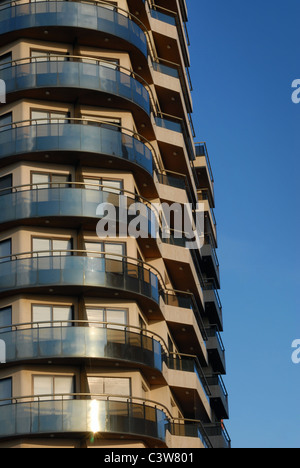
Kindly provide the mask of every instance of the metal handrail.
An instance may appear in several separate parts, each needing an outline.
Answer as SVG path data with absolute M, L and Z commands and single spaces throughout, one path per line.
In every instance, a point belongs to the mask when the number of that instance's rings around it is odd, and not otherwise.
M 185 49 L 187 54 L 188 54 L 188 47 L 190 44 L 187 28 L 186 27 L 182 28 L 178 13 L 176 11 L 172 10 L 166 8 L 156 4 L 154 0 L 147 0 L 148 5 L 150 9 L 155 11 L 159 10 L 160 11 L 166 15 L 174 18 L 179 39 L 180 42 L 183 49 Z
M 220 265 L 218 257 L 216 250 L 215 242 L 213 237 L 211 233 L 207 233 L 207 231 L 204 235 L 205 246 L 206 245 L 210 245 L 212 250 L 214 260 L 217 268 L 219 268 Z M 205 241 L 208 240 L 208 242 Z
M 190 120 L 188 124 L 187 123 L 186 119 L 185 119 L 175 116 L 161 112 L 157 112 L 159 113 L 155 116 L 163 120 L 169 120 L 174 122 L 181 126 L 182 134 L 185 141 L 186 148 L 188 155 L 192 156 L 191 160 L 192 162 L 195 157 L 194 145 L 193 138 L 193 131 L 191 127 L 190 122 Z
M 165 294 L 176 297 L 178 294 L 183 295 L 190 297 L 192 303 L 193 309 L 194 314 L 197 322 L 204 341 L 208 341 L 208 335 L 207 335 L 203 320 L 194 294 L 190 292 L 185 291 L 185 292 L 177 290 L 171 289 L 165 289 L 164 292 Z
M 216 282 L 214 278 L 203 278 L 204 284 L 204 290 L 212 290 L 214 293 L 221 312 L 222 310 L 222 305 L 220 297 L 218 292 L 218 288 Z
M 23 322 L 16 324 L 12 324 L 0 327 L 0 337 L 2 333 L 7 333 L 8 328 L 11 328 L 10 332 L 29 330 L 34 329 L 63 328 L 68 328 L 68 324 L 71 326 L 84 327 L 88 328 L 93 326 L 103 326 L 103 329 L 110 329 L 110 330 L 134 333 L 140 336 L 145 336 L 148 338 L 154 339 L 159 342 L 162 346 L 163 351 L 162 358 L 170 358 L 182 360 L 187 359 L 195 362 L 197 369 L 200 373 L 208 389 L 209 395 L 210 393 L 209 386 L 207 382 L 197 355 L 193 355 L 174 352 L 169 352 L 168 347 L 164 339 L 158 334 L 147 329 L 132 325 L 127 325 L 123 323 L 107 322 L 108 321 L 70 320 L 46 320 L 42 322 Z M 46 325 L 51 323 L 51 327 Z M 54 325 L 60 325 L 60 327 Z
M 159 409 L 168 415 L 171 420 L 172 416 L 169 410 L 164 404 L 156 402 L 156 401 L 143 398 L 123 395 L 92 394 L 90 393 L 73 393 L 64 393 L 54 394 L 36 395 L 20 396 L 3 399 L 0 399 L 0 404 L 4 402 L 9 401 L 13 404 L 31 403 L 45 401 L 52 401 L 58 397 L 62 397 L 61 400 L 80 399 L 84 397 L 91 400 L 96 399 L 103 398 L 103 401 L 115 401 L 119 403 L 121 398 L 126 403 L 147 405 L 148 404 L 155 409 Z M 49 400 L 45 400 L 45 398 L 49 398 Z M 30 401 L 23 401 L 28 400 Z
M 207 443 L 208 448 L 213 448 L 212 444 L 207 433 L 202 421 L 200 420 L 187 419 L 177 418 L 173 418 L 172 424 L 177 424 L 178 426 L 193 425 L 197 426 L 200 430 L 202 436 L 205 440 L 206 445 Z
M 162 276 L 158 269 L 148 263 L 133 257 L 112 253 L 94 251 L 80 250 L 60 250 L 38 251 L 32 251 L 23 253 L 13 254 L 4 257 L 0 257 L 0 264 L 15 261 L 31 258 L 59 258 L 59 255 L 52 255 L 55 254 L 63 254 L 61 258 L 65 259 L 68 255 L 72 256 L 74 253 L 78 256 L 86 256 L 89 254 L 94 254 L 98 258 L 106 258 L 108 255 L 110 260 L 121 262 L 130 260 L 135 262 L 138 264 L 127 262 L 130 264 L 137 266 L 141 266 L 147 271 L 149 271 L 157 277 L 158 281 L 160 296 L 172 293 L 173 295 L 180 294 L 190 296 L 193 304 L 193 310 L 197 321 L 198 321 L 200 330 L 204 340 L 207 341 L 207 337 L 201 315 L 197 305 L 195 297 L 193 293 L 171 289 L 168 289 Z M 117 259 L 113 258 L 110 257 L 117 257 Z M 162 298 L 164 301 L 164 296 Z
M 174 353 L 169 353 L 169 358 L 178 359 L 179 361 L 182 360 L 184 361 L 186 359 L 194 362 L 194 364 L 196 368 L 200 375 L 199 376 L 202 384 L 207 395 L 207 396 L 211 396 L 211 393 L 208 382 L 207 383 L 207 378 L 204 373 L 201 365 L 197 356 L 196 355 L 192 355 L 179 353 L 176 353 L 172 352 Z
M 57 328 L 53 324 L 60 324 L 62 329 L 67 326 L 62 324 L 69 324 L 72 326 L 77 324 L 78 327 L 82 326 L 87 328 L 93 325 L 102 325 L 104 329 L 110 329 L 114 330 L 114 328 L 109 328 L 109 326 L 114 327 L 122 327 L 122 330 L 118 328 L 114 331 L 120 331 L 131 332 L 130 328 L 139 332 L 135 334 L 144 335 L 144 333 L 147 338 L 151 338 L 155 337 L 162 345 L 165 354 L 168 354 L 168 348 L 166 343 L 164 339 L 159 335 L 157 333 L 147 329 L 131 325 L 127 325 L 123 323 L 108 322 L 104 321 L 74 320 L 48 320 L 50 321 L 36 322 L 24 322 L 0 327 L 0 336 L 2 333 L 6 333 L 8 328 L 15 329 L 9 331 L 18 331 L 18 329 L 25 330 L 51 328 Z M 45 326 L 51 323 L 52 327 Z M 27 328 L 20 328 L 22 327 L 29 327 Z M 4 332 L 1 330 L 7 330 Z
M 76 324 L 78 328 L 82 326 L 84 327 L 101 326 L 100 328 L 113 330 L 119 332 L 127 332 L 153 339 L 160 343 L 163 351 L 161 356 L 162 358 L 162 362 L 166 362 L 168 367 L 167 359 L 172 359 L 180 361 L 188 360 L 194 363 L 207 396 L 211 396 L 211 393 L 208 382 L 198 358 L 197 355 L 192 355 L 168 351 L 168 347 L 164 339 L 159 335 L 157 333 L 147 329 L 131 325 L 126 325 L 123 323 L 114 323 L 102 321 L 74 320 L 48 320 L 50 321 L 36 322 L 25 322 L 17 324 L 13 324 L 0 327 L 0 335 L 8 332 L 7 330 L 10 328 L 9 332 L 15 332 L 36 329 L 39 331 L 41 329 L 49 329 L 67 328 Z M 50 328 L 47 324 L 51 324 Z M 130 329 L 136 330 L 133 332 Z
M 63 188 L 77 188 L 88 189 L 91 187 L 105 189 L 105 192 L 109 193 L 114 195 L 125 194 L 131 195 L 133 200 L 138 200 L 147 205 L 150 209 L 154 208 L 156 211 L 156 206 L 152 204 L 150 200 L 140 195 L 125 189 L 120 188 L 116 189 L 117 187 L 100 184 L 91 183 L 83 182 L 43 182 L 39 183 L 34 183 L 21 185 L 17 186 L 7 187 L 3 189 L 0 189 L 0 197 L 3 196 L 1 192 L 20 193 L 35 190 L 41 190 Z M 115 193 L 118 191 L 119 193 Z
M 25 57 L 21 59 L 8 61 L 1 64 L 1 69 L 4 69 L 7 65 L 7 68 L 17 66 L 21 64 L 33 63 L 37 63 L 37 64 L 46 62 L 49 63 L 56 61 L 52 59 L 66 59 L 65 62 L 76 62 L 80 63 L 97 62 L 97 65 L 100 66 L 104 64 L 112 65 L 112 63 L 108 60 L 85 56 L 70 55 L 62 54 L 52 54 L 51 52 L 51 56 L 47 57 L 44 55 L 33 57 Z M 132 70 L 114 62 L 114 66 L 119 72 L 138 80 L 146 89 L 149 93 L 150 99 L 152 102 L 152 107 L 155 114 L 157 113 L 157 111 L 155 103 L 156 101 L 154 97 L 152 89 L 148 83 L 143 77 Z M 64 61 L 57 60 L 58 63 L 64 63 Z
M 144 407 L 148 406 L 156 410 L 162 411 L 166 416 L 166 423 L 181 424 L 191 423 L 200 427 L 203 433 L 211 445 L 210 441 L 202 421 L 182 418 L 174 418 L 168 408 L 163 404 L 154 400 L 123 395 L 92 394 L 90 393 L 62 393 L 58 394 L 32 395 L 12 397 L 4 399 L 0 399 L 0 406 L 11 405 L 15 405 L 29 403 L 38 403 L 46 401 L 52 401 L 79 400 L 98 400 L 102 401 L 132 404 L 137 404 Z M 53 400 L 58 398 L 62 400 Z M 50 400 L 44 400 L 48 398 Z
M 136 265 L 127 261 L 130 260 L 135 262 L 138 264 L 135 266 L 141 266 L 142 268 L 155 274 L 161 282 L 160 286 L 165 285 L 164 281 L 161 274 L 157 268 L 142 260 L 124 255 L 114 253 L 110 253 L 101 251 L 96 251 L 69 249 L 61 249 L 59 250 L 54 250 L 36 251 L 24 252 L 3 257 L 0 257 L 0 263 L 3 263 L 11 261 L 16 261 L 24 259 L 29 258 L 56 258 L 61 257 L 65 259 L 68 255 L 65 254 L 70 254 L 69 256 L 73 256 L 75 254 L 74 256 L 87 256 L 88 254 L 92 254 L 99 258 L 113 257 L 117 257 L 117 259 L 113 258 L 109 258 L 109 260 L 117 261 L 121 262 L 125 261 L 129 263 L 129 264 Z M 54 254 L 63 254 L 65 255 L 52 255 Z
M 137 132 L 130 129 L 119 124 L 108 122 L 103 119 L 91 118 L 82 118 L 66 117 L 58 118 L 46 117 L 48 118 L 30 119 L 14 122 L 0 126 L 0 133 L 4 131 L 13 129 L 18 128 L 22 128 L 31 127 L 33 123 L 35 126 L 39 125 L 58 124 L 68 124 L 89 125 L 94 126 L 98 124 L 100 128 L 102 125 L 106 127 L 112 127 L 113 129 L 124 130 L 124 134 L 129 133 L 129 135 L 138 140 L 143 142 L 146 146 L 150 145 L 149 146 L 154 158 L 155 164 L 158 170 L 164 172 L 163 164 L 160 157 L 158 155 L 155 148 L 151 142 L 145 137 Z
M 204 149 L 204 156 L 205 156 L 208 168 L 212 184 L 213 182 L 214 184 L 214 178 L 212 169 L 209 156 L 206 142 L 195 142 L 195 146 L 202 146 Z
M 176 231 L 162 224 L 161 216 L 155 204 L 146 198 L 133 192 L 120 188 L 116 189 L 115 187 L 106 185 L 82 182 L 51 182 L 24 184 L 24 185 L 8 187 L 0 189 L 0 197 L 14 193 L 21 193 L 40 190 L 69 189 L 77 188 L 78 189 L 93 190 L 92 188 L 102 189 L 102 192 L 109 193 L 113 195 L 118 195 L 125 194 L 125 196 L 130 195 L 130 199 L 145 204 L 150 211 L 154 213 L 156 221 L 159 227 L 159 233 L 160 237 L 163 232 L 165 233 L 170 232 L 170 234 L 176 232 L 180 233 L 180 237 L 185 240 L 186 236 L 186 233 L 182 231 Z M 172 237 L 161 238 L 168 240 Z
M 208 202 L 211 215 L 213 223 L 214 226 L 217 227 L 217 223 L 215 215 L 214 209 L 211 205 L 211 199 L 209 193 L 209 189 L 205 188 L 203 188 L 197 190 L 198 198 L 200 200 L 207 200 Z
M 210 325 L 210 328 L 206 328 L 206 333 L 208 337 L 208 338 L 212 338 L 216 337 L 218 341 L 222 352 L 225 353 L 226 349 L 223 341 L 219 327 L 217 324 L 214 324 Z

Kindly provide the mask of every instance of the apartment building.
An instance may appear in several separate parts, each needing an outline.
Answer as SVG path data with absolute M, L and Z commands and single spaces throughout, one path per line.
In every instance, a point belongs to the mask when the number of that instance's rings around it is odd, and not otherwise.
M 195 143 L 187 26 L 188 14 L 185 0 L 51 1 L 16 0 L 0 2 L 0 78 L 6 84 L 6 102 L 0 108 L 0 448 L 230 448 L 230 439 L 223 422 L 228 418 L 228 396 L 222 377 L 226 372 L 224 347 L 221 336 L 223 329 L 222 308 L 218 292 L 220 288 L 219 266 L 216 250 L 218 245 L 214 207 L 214 180 L 205 143 Z M 120 236 L 121 220 L 116 220 L 116 236 L 99 236 L 97 225 L 102 218 L 98 208 L 101 203 L 111 204 L 119 214 L 124 196 L 129 204 L 143 206 L 151 227 L 153 206 L 160 204 L 190 206 L 194 222 L 198 201 L 202 207 L 205 223 L 201 248 L 187 249 L 184 234 L 177 236 L 173 216 L 169 221 L 169 238 L 149 232 L 146 237 Z

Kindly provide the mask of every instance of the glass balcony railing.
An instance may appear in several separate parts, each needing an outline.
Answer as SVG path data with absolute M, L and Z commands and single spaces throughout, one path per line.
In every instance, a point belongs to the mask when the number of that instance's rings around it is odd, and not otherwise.
M 158 20 L 170 25 L 175 26 L 177 25 L 176 19 L 174 16 L 170 16 L 170 14 L 167 14 L 161 11 L 151 9 L 151 17 Z
M 123 361 L 144 365 L 162 371 L 162 342 L 159 337 L 145 330 L 122 324 L 68 320 L 46 323 L 42 322 L 16 325 L 0 329 L 0 337 L 6 344 L 6 362 L 10 363 L 19 361 L 62 358 L 67 359 L 77 358 L 84 359 L 95 359 Z
M 31 121 L 8 125 L 0 128 L 0 159 L 30 153 L 42 152 L 65 151 L 73 153 L 83 152 L 99 157 L 100 164 L 102 156 L 106 155 L 110 158 L 120 159 L 141 167 L 151 175 L 153 174 L 153 156 L 151 151 L 144 142 L 129 134 L 121 131 L 118 127 L 107 125 L 101 125 L 101 123 L 70 119 L 65 119 L 62 121 L 51 121 L 47 122 Z
M 169 76 L 179 79 L 180 78 L 179 69 L 180 68 L 175 68 L 168 65 L 166 65 L 162 63 L 153 62 L 153 68 L 154 70 Z
M 125 41 L 139 50 L 147 58 L 147 40 L 140 21 L 130 13 L 117 7 L 115 8 L 108 8 L 108 2 L 88 2 L 74 1 L 70 2 L 62 0 L 40 1 L 31 2 L 28 0 L 5 2 L 0 5 L 0 35 L 19 31 L 21 36 L 23 30 L 31 28 L 42 28 L 41 36 L 44 38 L 45 27 L 50 28 L 52 27 L 73 28 L 103 33 L 110 35 Z
M 195 154 L 193 145 L 186 122 L 182 119 L 178 119 L 177 117 L 169 116 L 165 114 L 160 114 L 161 116 L 155 117 L 155 121 L 157 126 L 176 133 L 182 134 L 186 145 L 187 152 L 191 161 L 195 161 Z
M 209 403 L 209 398 L 211 394 L 210 390 L 209 385 L 198 360 L 193 356 L 181 355 L 177 355 L 174 353 L 166 358 L 166 362 L 169 369 L 193 373 L 195 373 L 201 386 L 205 396 Z
M 205 431 L 207 434 L 211 442 L 212 446 L 212 448 L 217 449 L 230 449 L 231 447 L 231 440 L 227 430 L 224 424 L 225 423 L 213 423 L 211 424 L 205 424 L 204 427 Z
M 9 291 L 26 290 L 34 288 L 51 287 L 84 287 L 101 288 L 121 292 L 126 292 L 147 298 L 158 304 L 160 296 L 159 292 L 160 288 L 159 275 L 155 269 L 140 261 L 126 257 L 104 253 L 81 251 L 53 251 L 49 252 L 33 252 L 16 255 L 0 259 L 1 266 L 0 275 L 0 293 Z
M 191 421 L 187 420 L 183 423 L 177 422 L 173 422 L 169 424 L 168 429 L 171 434 L 175 436 L 184 437 L 188 437 L 199 438 L 203 444 L 204 448 L 209 449 L 213 448 L 209 438 L 203 426 L 200 421 L 197 423 L 191 420 Z
M 94 98 L 97 102 L 97 93 L 106 93 L 124 99 L 133 103 L 144 110 L 149 116 L 150 112 L 150 97 L 148 92 L 144 85 L 128 73 L 122 72 L 120 68 L 113 68 L 101 63 L 101 61 L 93 60 L 91 58 L 67 56 L 65 61 L 60 57 L 52 56 L 51 60 L 32 58 L 23 59 L 19 61 L 12 62 L 7 66 L 5 65 L 0 71 L 0 77 L 6 84 L 6 93 L 21 92 L 46 88 L 61 88 L 87 90 L 95 92 Z
M 9 437 L 48 434 L 85 434 L 93 434 L 100 437 L 104 434 L 135 435 L 141 438 L 152 438 L 165 443 L 167 416 L 159 404 L 155 405 L 151 402 L 131 398 L 109 397 L 105 395 L 75 394 L 64 395 L 32 396 L 0 401 L 0 438 Z
M 121 203 L 127 201 L 126 209 L 136 202 L 141 203 L 145 206 L 145 218 L 144 225 L 148 225 L 148 230 L 145 235 L 154 231 L 152 224 L 152 212 L 150 203 L 145 199 L 124 190 L 117 191 L 110 187 L 81 183 L 56 183 L 46 184 L 32 184 L 0 190 L 0 224 L 28 219 L 56 217 L 81 217 L 93 219 L 97 222 L 101 217 L 96 215 L 99 204 L 112 204 L 116 210 L 116 218 L 119 219 L 119 212 Z M 128 217 L 128 224 L 133 216 L 133 215 Z M 111 219 L 112 223 L 116 220 Z

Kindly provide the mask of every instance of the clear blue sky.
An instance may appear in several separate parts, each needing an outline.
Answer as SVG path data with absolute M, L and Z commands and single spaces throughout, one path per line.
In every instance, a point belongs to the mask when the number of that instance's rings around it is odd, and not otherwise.
M 216 202 L 222 282 L 222 298 L 225 321 L 224 341 L 227 350 L 228 374 L 224 379 L 230 395 L 231 418 L 227 425 L 234 447 L 271 447 L 300 447 L 300 365 L 291 364 L 291 344 L 294 339 L 300 339 L 299 222 L 300 134 L 300 104 L 296 105 L 291 102 L 291 82 L 300 77 L 300 0 L 188 0 L 190 29 L 194 111 L 193 118 L 198 140 L 207 141 L 215 178 Z

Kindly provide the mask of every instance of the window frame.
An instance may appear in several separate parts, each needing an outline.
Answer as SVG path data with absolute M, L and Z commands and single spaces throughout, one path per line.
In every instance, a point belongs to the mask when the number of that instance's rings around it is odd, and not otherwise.
M 0 242 L 0 249 L 2 244 L 3 245 L 5 243 L 9 243 L 10 249 L 9 247 L 10 253 L 8 256 L 4 256 L 4 259 L 10 257 L 11 259 L 12 253 L 12 238 L 7 238 L 9 239 L 5 239 L 1 241 Z M 0 264 L 6 262 L 11 260 L 5 260 L 1 261 L 1 253 L 0 255 Z
M 1 333 L 3 333 L 10 332 L 12 329 L 12 305 L 8 305 L 10 306 L 2 307 L 0 309 L 0 314 L 6 310 L 8 310 L 9 308 L 10 314 L 10 324 L 6 326 L 5 324 L 4 328 L 1 328 L 0 331 L 0 339 L 1 337 Z
M 5 131 L 8 130 L 12 129 L 13 119 L 13 112 L 11 111 L 1 115 L 0 116 L 0 133 Z M 10 122 L 6 124 L 2 125 L 2 122 L 1 122 L 4 118 L 8 118 L 6 117 L 10 117 Z M 1 129 L 1 127 L 2 127 L 4 128 Z
M 67 308 L 71 310 L 71 319 L 69 320 L 73 321 L 74 319 L 74 305 L 64 305 L 54 304 L 36 303 L 32 303 L 31 306 L 31 322 L 32 324 L 37 324 L 37 322 L 39 326 L 35 325 L 33 325 L 33 328 L 45 328 L 60 327 L 60 325 L 58 324 L 53 324 L 54 320 L 54 308 L 63 308 L 67 309 Z M 50 321 L 36 322 L 34 319 L 34 307 L 49 307 L 50 309 Z M 69 327 L 74 326 L 74 323 L 68 323 L 63 321 L 65 320 L 61 320 L 62 326 L 65 327 Z M 65 323 L 66 325 L 63 324 Z
M 43 256 L 44 255 L 39 256 L 34 254 L 35 250 L 34 249 L 34 240 L 46 240 L 51 242 L 50 249 L 44 251 L 46 254 L 47 252 L 50 254 L 49 257 L 54 258 L 59 255 L 56 255 L 53 254 L 56 249 L 53 248 L 53 242 L 56 241 L 63 241 L 70 242 L 70 249 L 66 249 L 72 251 L 74 246 L 74 241 L 73 237 L 69 238 L 53 237 L 47 237 L 31 235 L 31 250 L 33 258 L 42 258 Z M 72 256 L 74 252 L 67 252 L 67 256 Z M 62 253 L 65 250 L 61 250 Z M 40 253 L 44 252 L 40 251 Z M 36 252 L 39 253 L 39 251 Z
M 75 398 L 74 395 L 70 395 L 69 393 L 64 394 L 70 398 L 65 398 L 63 393 L 59 398 L 54 398 L 58 395 L 56 394 L 55 393 L 55 379 L 64 378 L 72 380 L 72 384 L 73 388 L 71 394 L 75 394 L 76 392 L 76 382 L 75 375 L 71 375 L 49 374 L 32 374 L 32 394 L 34 398 L 34 401 L 53 401 L 72 400 Z M 53 393 L 49 392 L 48 396 L 47 397 L 42 394 L 40 395 L 35 393 L 35 379 L 37 378 L 45 378 L 52 379 L 52 383 Z M 49 397 L 52 396 L 52 398 Z
M 128 326 L 129 322 L 129 310 L 128 308 L 114 307 L 105 307 L 94 305 L 90 305 L 92 306 L 85 306 L 85 310 L 87 319 L 90 327 L 99 328 L 104 328 L 115 329 L 119 330 L 122 327 L 126 328 Z M 99 323 L 99 324 L 91 322 L 90 321 L 88 317 L 88 313 L 86 312 L 89 310 L 97 311 L 101 310 L 103 311 L 103 315 L 104 319 L 103 322 L 110 323 L 108 319 L 108 315 L 109 311 L 113 311 L 124 312 L 125 319 L 125 323 L 121 325 L 122 324 L 113 326 L 113 322 L 111 325 L 107 325 Z M 101 322 L 100 319 L 99 322 Z
M 46 187 L 47 183 L 48 185 L 49 186 L 44 188 L 51 188 L 51 187 L 57 188 L 62 187 L 65 183 L 68 188 L 72 182 L 72 175 L 71 173 L 65 174 L 67 173 L 55 173 L 51 172 L 35 171 L 30 171 L 30 182 L 31 186 L 35 186 L 38 188 L 39 184 L 35 184 L 33 180 L 33 176 L 35 175 L 39 176 L 48 176 L 49 178 L 49 182 L 42 183 L 39 185 L 45 185 Z M 57 182 L 53 182 L 53 177 L 56 177 L 54 176 L 66 177 L 67 181 L 62 183 L 56 187 L 55 186 L 55 184 L 60 184 Z
M 2 382 L 9 381 L 10 383 L 10 396 L 9 398 L 13 399 L 13 378 L 11 377 L 5 377 L 7 378 L 0 379 L 0 383 Z M 9 400 L 6 402 L 2 402 L 0 401 L 0 407 L 3 406 L 5 406 L 11 404 L 11 401 Z M 1 399 L 1 393 L 0 395 L 0 400 L 3 399 L 2 397 Z M 5 397 L 4 399 L 6 399 Z
M 4 176 L 0 176 L 0 196 L 1 196 L 13 193 L 12 192 L 13 184 L 13 173 L 10 173 Z M 6 181 L 4 180 L 9 180 L 9 186 L 6 188 L 1 189 L 1 181 Z

